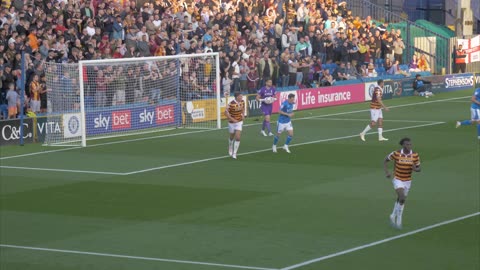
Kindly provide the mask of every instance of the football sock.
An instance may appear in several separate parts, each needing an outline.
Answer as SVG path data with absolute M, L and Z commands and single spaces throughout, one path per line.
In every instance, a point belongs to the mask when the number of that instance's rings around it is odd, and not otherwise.
M 233 148 L 233 144 L 234 140 L 230 139 L 229 140 L 229 150 Z
M 362 131 L 362 134 L 366 134 L 370 129 L 371 131 L 371 129 L 370 125 L 366 125 L 368 126 Z
M 288 135 L 285 142 L 285 145 L 289 145 L 290 141 L 291 143 L 292 137 L 293 136 Z
M 236 154 L 238 150 L 240 143 L 240 141 L 234 141 L 233 146 L 234 144 L 234 149 L 233 153 Z
M 266 125 L 267 121 L 265 120 L 263 120 L 262 126 L 262 130 L 265 130 L 267 123 Z
M 268 131 L 268 133 L 271 133 L 271 130 L 270 121 L 266 121 L 266 127 Z
M 402 220 L 402 216 L 404 208 L 404 204 L 399 204 L 397 208 L 397 223 L 400 224 L 401 224 Z
M 382 136 L 383 132 L 383 128 L 378 128 L 378 135 L 379 137 L 383 137 L 383 134 Z
M 480 123 L 478 124 L 477 125 L 477 134 L 480 138 Z
M 279 139 L 278 135 L 275 135 L 274 138 L 273 144 L 276 145 L 277 145 L 277 144 L 279 140 Z
M 471 120 L 465 120 L 460 122 L 462 126 L 463 125 L 471 125 L 472 124 Z
M 396 201 L 394 205 L 393 212 L 392 210 L 392 215 L 396 215 L 397 209 L 399 205 L 398 201 Z

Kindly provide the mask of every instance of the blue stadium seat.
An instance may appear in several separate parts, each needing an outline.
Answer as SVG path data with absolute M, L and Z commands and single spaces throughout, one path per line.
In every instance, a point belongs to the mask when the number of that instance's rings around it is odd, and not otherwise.
M 408 65 L 404 64 L 405 65 L 401 65 L 399 66 L 400 70 L 404 71 L 408 71 L 409 68 Z

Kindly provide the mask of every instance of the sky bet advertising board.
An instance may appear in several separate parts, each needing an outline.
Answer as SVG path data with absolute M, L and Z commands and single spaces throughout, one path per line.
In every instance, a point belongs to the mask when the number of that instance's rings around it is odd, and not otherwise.
M 172 125 L 180 123 L 181 116 L 178 109 L 178 105 L 174 104 L 169 105 L 147 106 L 145 107 L 108 110 L 93 112 L 87 112 L 86 120 L 87 135 L 96 135 L 105 133 L 130 131 L 163 126 Z

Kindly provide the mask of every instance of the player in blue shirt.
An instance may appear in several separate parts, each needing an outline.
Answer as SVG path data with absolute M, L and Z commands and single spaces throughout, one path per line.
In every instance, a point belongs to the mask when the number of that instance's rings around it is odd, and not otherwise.
M 264 115 L 264 120 L 262 125 L 261 134 L 264 136 L 268 136 L 264 129 L 267 129 L 268 135 L 269 136 L 273 136 L 273 133 L 271 132 L 270 119 L 272 112 L 273 104 L 269 103 L 266 102 L 267 97 L 268 99 L 275 98 L 276 90 L 274 86 L 272 84 L 272 80 L 268 79 L 265 86 L 260 89 L 257 93 L 256 100 L 261 101 L 261 108 L 262 112 Z
M 480 88 L 477 88 L 474 93 L 471 99 L 472 102 L 471 107 L 471 120 L 457 121 L 456 126 L 457 128 L 462 125 L 471 125 L 471 124 L 476 122 L 477 124 L 477 133 L 479 141 L 480 139 Z
M 277 145 L 279 137 L 284 130 L 286 130 L 288 134 L 283 148 L 287 153 L 291 153 L 288 146 L 292 139 L 293 135 L 293 127 L 291 122 L 291 118 L 294 114 L 293 112 L 295 101 L 295 94 L 289 94 L 288 99 L 283 102 L 280 109 L 279 114 L 280 114 L 278 119 L 277 126 L 277 133 L 274 138 L 272 149 L 275 154 L 277 151 Z

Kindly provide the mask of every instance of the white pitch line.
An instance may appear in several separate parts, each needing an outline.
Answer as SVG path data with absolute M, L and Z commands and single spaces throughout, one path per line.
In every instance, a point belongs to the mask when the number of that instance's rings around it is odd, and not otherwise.
M 154 139 L 175 136 L 187 135 L 191 134 L 207 132 L 218 131 L 218 129 L 210 129 L 208 130 L 203 130 L 186 132 L 155 136 L 142 138 L 133 139 L 117 141 L 102 143 L 92 145 L 88 145 L 84 148 L 86 148 L 124 143 Z M 17 158 L 45 154 L 59 152 L 68 151 L 78 149 L 84 147 L 74 147 L 62 149 L 50 150 L 25 154 L 16 155 L 12 156 L 0 157 L 0 160 L 3 160 Z M 421 105 L 440 102 L 444 102 L 448 101 L 471 97 L 469 96 L 465 96 L 453 98 L 443 99 L 413 103 L 406 104 L 400 105 L 389 106 L 389 108 L 396 108 L 410 106 Z M 365 108 L 364 110 L 360 110 L 329 114 L 316 116 L 312 116 L 294 119 L 294 121 L 302 120 L 306 120 L 314 118 L 326 117 L 333 116 L 358 113 L 361 112 L 367 112 L 371 110 Z M 244 125 L 244 127 L 260 125 L 257 123 L 250 124 Z
M 402 234 L 374 242 L 346 250 L 328 255 L 317 258 L 286 267 L 279 269 L 280 270 L 290 270 L 299 268 L 308 265 L 325 260 L 343 255 L 374 246 L 412 235 L 445 225 L 466 219 L 476 216 L 480 215 L 480 211 L 472 214 L 453 219 L 445 221 L 428 226 Z
M 44 248 L 38 247 L 23 246 L 4 244 L 0 244 L 0 247 L 6 248 L 19 249 L 31 250 L 51 252 L 64 253 L 74 254 L 81 255 L 89 255 L 107 257 L 112 257 L 116 258 L 129 259 L 151 261 L 156 261 L 165 262 L 186 264 L 203 265 L 219 267 L 232 268 L 240 269 L 263 270 L 277 270 L 279 269 L 259 267 L 227 264 L 214 263 L 195 261 L 170 259 L 149 257 L 124 255 L 104 253 L 82 251 L 59 249 Z
M 74 172 L 95 174 L 118 175 L 122 176 L 143 173 L 153 171 L 161 170 L 171 168 L 184 166 L 194 164 L 207 162 L 220 159 L 231 158 L 227 155 L 223 155 L 225 156 L 220 156 L 185 162 L 167 165 L 140 170 L 122 173 L 109 172 L 93 171 L 68 170 L 64 169 L 44 168 L 17 167 L 11 166 L 0 166 L 0 168 L 19 169 L 40 170 L 47 171 L 70 172 Z M 303 145 L 314 144 L 323 142 L 334 141 L 338 140 L 352 138 L 360 135 L 356 134 L 355 135 L 351 135 L 318 140 L 301 143 L 293 144 L 289 146 L 292 147 Z M 445 124 L 445 122 L 432 122 L 434 123 L 429 123 L 418 125 L 404 127 L 386 130 L 383 131 L 384 133 L 402 130 L 436 125 Z M 271 148 L 266 149 L 258 150 L 237 154 L 237 156 L 242 156 L 271 151 Z M 378 132 L 371 132 L 368 134 L 375 134 Z
M 231 158 L 230 156 L 226 155 L 222 156 L 216 157 L 186 162 L 167 165 L 140 170 L 129 172 L 123 175 L 129 175 L 147 172 L 153 171 L 182 166 L 200 163 L 207 162 L 220 159 Z M 355 135 L 351 135 L 318 140 L 300 143 L 290 145 L 290 147 L 313 144 L 324 142 L 333 141 L 357 137 L 360 135 L 356 134 Z M 433 123 L 424 124 L 418 125 L 398 128 L 386 130 L 383 131 L 383 133 L 391 132 L 401 130 L 437 125 L 444 124 L 446 122 L 435 122 Z M 266 149 L 258 150 L 242 153 L 237 154 L 237 156 L 242 156 L 254 154 L 264 152 L 268 152 L 273 150 L 270 148 Z M 368 134 L 375 134 L 378 132 L 371 132 Z
M 445 102 L 452 103 L 470 103 L 473 101 L 469 100 L 464 100 L 466 101 L 447 101 Z
M 11 169 L 31 170 L 40 171 L 46 171 L 61 172 L 78 173 L 95 174 L 114 175 L 123 175 L 126 173 L 110 172 L 99 171 L 79 170 L 62 169 L 46 168 L 41 168 L 29 167 L 9 166 L 0 166 L 0 168 Z

